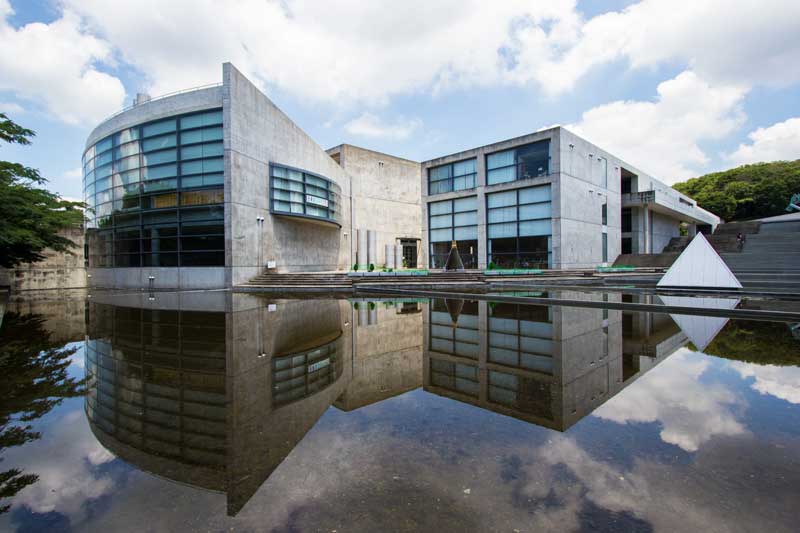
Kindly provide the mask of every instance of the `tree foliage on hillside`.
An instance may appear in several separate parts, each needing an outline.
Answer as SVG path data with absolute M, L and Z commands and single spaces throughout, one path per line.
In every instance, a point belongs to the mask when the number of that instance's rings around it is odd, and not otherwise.
M 63 200 L 60 196 L 40 187 L 47 181 L 36 169 L 19 164 L 0 160 L 0 267 L 11 268 L 21 263 L 41 261 L 44 257 L 43 250 L 50 249 L 61 252 L 68 251 L 76 244 L 59 234 L 60 231 L 80 224 L 83 220 L 82 203 Z M 28 145 L 35 132 L 17 125 L 4 114 L 0 112 L 0 141 L 24 145 Z
M 675 189 L 695 199 L 700 206 L 716 214 L 727 221 L 754 219 L 786 214 L 785 210 L 792 195 L 800 192 L 800 160 L 746 165 L 725 171 L 712 173 L 673 185 Z
M 705 348 L 704 353 L 733 360 L 738 360 L 762 365 L 793 366 L 800 365 L 800 340 L 794 338 L 790 333 L 787 323 L 777 322 L 737 320 L 730 320 L 709 345 Z

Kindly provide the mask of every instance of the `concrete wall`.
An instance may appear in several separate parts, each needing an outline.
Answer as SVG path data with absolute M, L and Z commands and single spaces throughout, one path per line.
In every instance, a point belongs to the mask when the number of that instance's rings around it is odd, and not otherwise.
M 13 269 L 0 268 L 0 287 L 8 287 L 12 292 L 42 289 L 58 289 L 83 288 L 87 286 L 86 270 L 84 264 L 84 233 L 82 228 L 75 228 L 60 232 L 61 236 L 68 238 L 77 245 L 68 252 L 56 252 L 47 248 L 43 253 L 45 257 L 41 262 L 22 264 Z
M 255 298 L 259 306 L 228 314 L 227 322 L 228 428 L 227 493 L 229 514 L 237 513 L 343 391 L 351 379 L 352 358 L 351 325 L 349 318 L 349 303 L 345 300 L 267 300 Z M 309 395 L 279 406 L 273 405 L 272 357 L 312 348 L 332 341 L 337 344 L 338 367 L 342 370 L 334 382 Z
M 386 264 L 386 245 L 395 246 L 400 238 L 421 239 L 420 178 L 420 163 L 346 144 L 329 149 L 328 154 L 336 157 L 352 181 L 350 244 L 355 264 L 357 244 L 356 230 L 373 230 L 376 234 L 376 266 Z
M 652 218 L 652 253 L 660 253 L 673 237 L 680 237 L 680 220 L 662 214 L 657 212 L 651 212 Z
M 43 327 L 50 335 L 50 340 L 55 344 L 62 344 L 83 341 L 86 333 L 85 314 L 86 290 L 53 290 L 12 294 L 6 303 L 0 296 L 0 324 L 5 313 L 15 313 L 19 315 L 37 315 L 43 319 Z
M 260 273 L 268 261 L 275 261 L 278 272 L 299 271 L 323 271 L 349 268 L 351 262 L 348 232 L 329 224 L 320 224 L 296 217 L 270 215 L 269 210 L 269 162 L 286 165 L 318 174 L 336 182 L 341 188 L 343 206 L 349 205 L 350 181 L 341 167 L 230 63 L 223 64 L 223 97 L 225 170 L 226 285 L 240 284 Z M 342 228 L 350 227 L 349 209 L 343 209 Z M 259 224 L 256 217 L 264 217 L 264 222 Z
M 334 404 L 340 409 L 348 411 L 395 396 L 422 386 L 422 338 L 423 314 L 419 303 L 420 312 L 412 313 L 401 313 L 403 303 L 358 301 L 359 307 L 368 309 L 372 303 L 375 307 L 373 323 L 359 324 L 358 311 L 353 307 L 351 322 L 354 326 L 354 353 L 352 381 Z
M 560 239 L 554 239 L 553 250 L 553 268 L 584 268 L 596 266 L 602 262 L 602 204 L 607 204 L 608 263 L 613 262 L 621 250 L 621 233 L 620 160 L 567 130 L 559 128 L 560 145 L 557 156 L 560 160 L 558 180 L 560 219 L 554 219 Z

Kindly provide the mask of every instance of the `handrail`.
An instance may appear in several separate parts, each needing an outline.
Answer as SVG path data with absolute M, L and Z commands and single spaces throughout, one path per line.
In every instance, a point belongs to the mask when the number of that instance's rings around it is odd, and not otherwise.
M 217 83 L 214 83 L 180 90 L 160 95 L 152 98 L 145 102 L 138 104 L 133 104 L 122 109 L 108 116 L 97 124 L 101 124 L 115 117 L 132 109 L 151 102 L 184 93 L 221 86 L 223 85 L 222 81 Z

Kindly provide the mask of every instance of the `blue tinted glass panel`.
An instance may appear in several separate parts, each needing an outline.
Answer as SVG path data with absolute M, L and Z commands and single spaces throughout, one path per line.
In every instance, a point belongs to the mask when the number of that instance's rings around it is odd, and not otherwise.
M 148 137 L 165 133 L 176 131 L 176 119 L 169 119 L 154 123 L 148 124 L 142 127 L 142 133 L 143 137 Z
M 142 143 L 142 150 L 146 152 L 148 151 L 166 148 L 170 148 L 176 146 L 177 138 L 175 134 L 155 138 L 145 139 Z

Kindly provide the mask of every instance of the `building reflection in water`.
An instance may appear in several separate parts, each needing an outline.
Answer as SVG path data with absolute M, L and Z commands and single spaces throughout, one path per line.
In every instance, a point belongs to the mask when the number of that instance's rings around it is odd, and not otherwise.
M 348 382 L 351 363 L 349 304 L 345 301 L 286 301 L 268 304 L 254 297 L 220 293 L 216 295 L 160 295 L 152 300 L 142 296 L 93 297 L 87 305 L 86 369 L 89 382 L 85 408 L 91 429 L 100 442 L 115 455 L 145 471 L 190 485 L 226 493 L 229 514 L 236 514 L 340 394 Z
M 267 300 L 251 295 L 219 292 L 145 295 L 93 295 L 87 305 L 86 366 L 88 385 L 86 411 L 93 433 L 109 451 L 140 469 L 165 478 L 226 494 L 229 515 L 238 512 L 330 406 L 351 411 L 421 387 L 426 391 L 563 432 L 689 341 L 669 315 L 603 309 L 436 299 L 431 301 L 363 300 Z M 591 295 L 564 292 L 558 297 L 651 303 L 651 296 Z
M 612 309 L 509 304 L 481 301 L 458 301 L 440 299 L 433 300 L 425 317 L 424 362 L 424 390 L 560 431 L 566 430 L 688 342 L 687 336 L 669 315 L 656 313 L 626 312 Z M 599 301 L 652 303 L 653 296 L 623 296 L 619 294 L 575 293 L 561 291 L 557 297 Z M 707 331 L 718 327 L 704 323 L 707 317 L 692 317 L 702 323 Z

